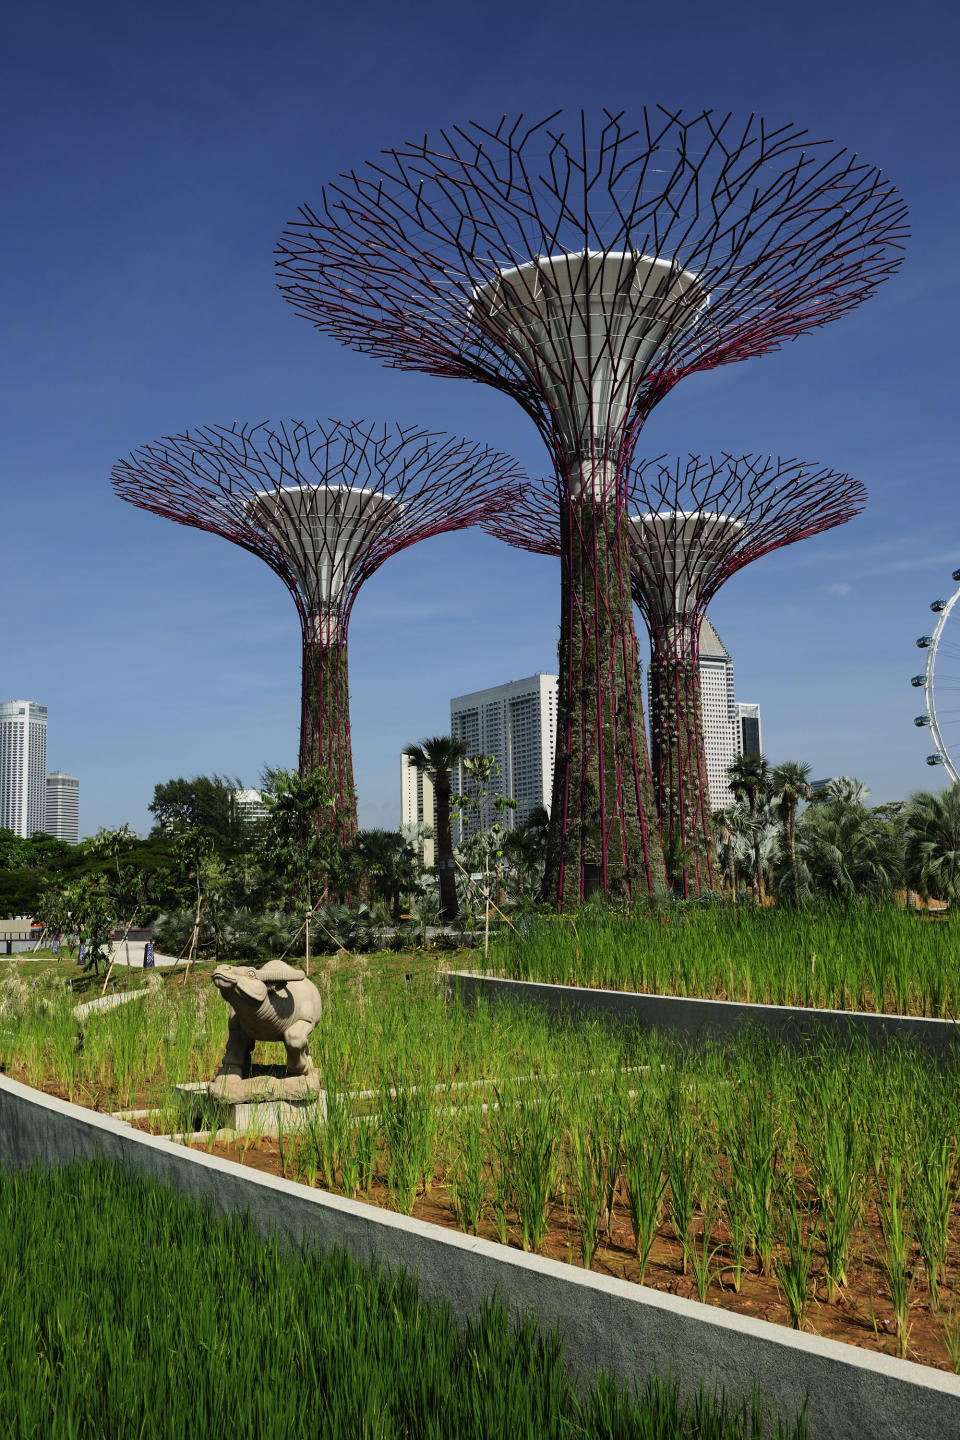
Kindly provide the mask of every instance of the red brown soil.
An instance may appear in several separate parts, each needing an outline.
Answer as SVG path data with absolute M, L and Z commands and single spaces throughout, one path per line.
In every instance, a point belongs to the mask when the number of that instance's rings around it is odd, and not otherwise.
M 879 1228 L 871 1205 L 865 1226 L 852 1240 L 849 1280 L 832 1302 L 827 1302 L 824 1266 L 819 1257 L 814 1266 L 813 1296 L 803 1327 L 808 1332 L 892 1356 L 900 1356 L 893 1312 L 874 1253 L 880 1249 Z M 734 1290 L 729 1271 L 711 1283 L 705 1303 L 789 1328 L 789 1309 L 775 1278 L 759 1275 L 754 1258 L 747 1257 L 739 1294 Z M 923 1269 L 919 1264 L 911 1295 L 906 1359 L 945 1370 L 953 1370 L 945 1341 L 943 1315 L 931 1309 Z M 618 1191 L 609 1239 L 601 1243 L 591 1265 L 594 1273 L 637 1283 L 640 1271 L 624 1195 Z M 682 1252 L 668 1221 L 661 1226 L 642 1282 L 648 1287 L 695 1301 L 699 1299 L 693 1275 L 681 1275 Z M 244 1149 L 241 1143 L 217 1141 L 212 1147 L 199 1136 L 195 1146 L 258 1171 L 300 1181 L 286 1145 L 284 1165 L 276 1139 L 262 1139 Z M 560 1205 L 553 1205 L 546 1240 L 538 1253 L 553 1259 L 582 1266 L 578 1233 Z M 428 1194 L 417 1197 L 412 1213 L 415 1218 L 451 1229 L 459 1229 L 445 1186 L 435 1181 Z M 384 1209 L 393 1209 L 386 1183 L 378 1177 L 365 1201 Z M 956 1285 L 941 1285 L 941 1303 L 947 1316 L 960 1299 L 960 1276 Z M 508 1246 L 521 1249 L 520 1225 L 515 1214 L 508 1216 Z M 950 1254 L 955 1256 L 960 1248 L 960 1209 L 952 1220 Z M 500 1239 L 492 1221 L 484 1218 L 477 1234 L 496 1243 Z M 726 1233 L 719 1226 L 713 1244 L 722 1244 Z

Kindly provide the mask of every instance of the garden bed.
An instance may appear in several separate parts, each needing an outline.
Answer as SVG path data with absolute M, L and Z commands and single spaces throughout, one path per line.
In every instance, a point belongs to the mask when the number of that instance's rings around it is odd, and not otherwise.
M 896 904 L 864 901 L 842 906 L 761 908 L 751 904 L 717 903 L 703 907 L 676 905 L 645 915 L 626 916 L 588 909 L 575 917 L 526 917 L 497 935 L 481 970 L 517 980 L 647 994 L 754 1004 L 949 1019 L 960 1017 L 960 942 L 952 920 L 930 920 L 924 912 L 912 912 Z
M 785 1324 L 946 1370 L 960 1365 L 959 1061 L 948 1053 L 933 1060 L 916 1046 L 813 1039 L 800 1049 L 749 1034 L 720 1045 L 678 1046 L 662 1034 L 621 1026 L 557 1022 L 528 1008 L 448 1004 L 442 978 L 424 969 L 412 976 L 342 959 L 318 977 L 327 1002 L 312 1045 L 325 1090 L 327 1120 L 298 1135 L 197 1138 L 225 1158 L 495 1240 L 511 1253 L 520 1247 L 626 1282 Z M 223 1049 L 228 1011 L 215 995 L 165 979 L 142 1002 L 87 1019 L 78 1051 L 77 1025 L 66 1002 L 29 1000 L 0 1047 L 7 1074 L 42 1091 L 104 1111 L 155 1110 L 136 1122 L 164 1135 L 184 1128 L 170 1088 L 212 1075 Z
M 105 1157 L 121 1161 L 129 1171 L 153 1176 L 196 1198 L 209 1199 L 222 1214 L 245 1214 L 255 1229 L 278 1237 L 286 1247 L 343 1247 L 362 1261 L 376 1261 L 415 1274 L 425 1299 L 448 1300 L 455 1318 L 471 1320 L 483 1302 L 499 1297 L 513 1317 L 535 1317 L 546 1333 L 556 1326 L 565 1344 L 568 1370 L 582 1392 L 602 1369 L 622 1385 L 642 1384 L 653 1373 L 669 1374 L 683 1396 L 725 1389 L 732 1400 L 757 1386 L 764 1405 L 787 1417 L 805 1402 L 811 1440 L 838 1440 L 869 1435 L 877 1440 L 907 1440 L 954 1434 L 960 1422 L 960 1379 L 907 1362 L 872 1355 L 833 1341 L 791 1331 L 531 1255 L 262 1174 L 220 1158 L 137 1133 L 117 1121 L 40 1095 L 0 1076 L 0 1158 L 10 1167 Z M 254 1392 L 246 1377 L 261 1374 L 257 1364 L 235 1372 L 219 1362 L 213 1372 L 247 1397 Z M 131 1327 L 119 1332 L 134 1356 L 154 1353 L 148 1341 Z M 270 1356 L 291 1353 L 281 1336 Z M 219 1315 L 219 1287 L 207 1287 Z M 138 1242 L 137 1255 L 150 1256 L 150 1248 Z M 613 1422 L 607 1406 L 607 1434 Z
M 427 1414 L 435 1440 L 544 1440 L 548 1437 L 600 1440 L 614 1429 L 625 1440 L 656 1434 L 670 1440 L 701 1433 L 704 1421 L 718 1440 L 762 1440 L 762 1435 L 799 1435 L 802 1427 L 755 1425 L 749 1411 L 709 1397 L 683 1405 L 671 1387 L 654 1379 L 636 1399 L 598 1377 L 577 1395 L 565 1370 L 561 1345 L 528 1322 L 510 1324 L 500 1308 L 484 1305 L 459 1331 L 444 1307 L 424 1302 L 411 1279 L 383 1275 L 338 1250 L 292 1258 L 238 1220 L 224 1221 L 156 1181 L 137 1180 L 119 1167 L 98 1163 L 16 1175 L 0 1174 L 0 1333 L 17 1336 L 0 1373 L 0 1414 L 18 1440 L 63 1440 L 80 1434 L 127 1435 L 133 1406 L 150 1394 L 163 1396 L 149 1415 L 150 1436 L 218 1440 L 223 1435 L 271 1440 L 420 1434 Z M 269 1295 L 269 1305 L 250 1303 L 258 1295 Z

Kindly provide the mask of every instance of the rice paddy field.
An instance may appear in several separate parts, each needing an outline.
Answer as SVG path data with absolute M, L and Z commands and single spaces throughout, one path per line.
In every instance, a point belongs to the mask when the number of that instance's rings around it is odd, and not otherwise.
M 566 1376 L 561 1345 L 529 1323 L 511 1324 L 498 1308 L 486 1308 L 461 1331 L 443 1309 L 420 1302 L 413 1281 L 363 1268 L 338 1251 L 293 1258 L 240 1222 L 226 1222 L 165 1188 L 100 1164 L 0 1176 L 0 1435 L 14 1440 L 70 1440 L 83 1436 L 143 1436 L 201 1440 L 395 1440 L 415 1436 L 430 1440 L 653 1440 L 803 1440 L 803 1416 L 784 1422 L 765 1415 L 761 1396 L 734 1406 L 711 1394 L 683 1404 L 668 1384 L 656 1381 L 631 1396 L 601 1378 L 586 1395 L 575 1395 Z
M 463 1008 L 447 999 L 430 956 L 335 957 L 314 974 L 326 1001 L 311 1047 L 326 1093 L 326 1118 L 278 1135 L 209 1130 L 183 1139 L 240 1163 L 658 1289 L 942 1368 L 960 1371 L 960 1078 L 955 1061 L 937 1063 L 910 1047 L 812 1042 L 800 1051 L 750 1037 L 722 1046 L 683 1051 L 657 1032 L 553 1021 L 532 1009 Z M 228 1012 L 201 969 L 185 988 L 178 974 L 150 976 L 150 994 L 78 1023 L 55 966 L 26 983 L 22 965 L 0 980 L 0 1065 L 16 1079 L 102 1110 L 151 1110 L 132 1123 L 159 1133 L 181 1133 L 186 1123 L 171 1086 L 213 1076 L 224 1046 Z
M 648 916 L 629 917 L 587 908 L 579 917 L 525 918 L 517 929 L 504 929 L 493 942 L 484 969 L 517 979 L 701 998 L 960 1019 L 960 935 L 950 920 L 925 912 L 911 912 L 896 904 L 865 901 L 843 907 L 763 908 L 747 904 L 668 910 Z

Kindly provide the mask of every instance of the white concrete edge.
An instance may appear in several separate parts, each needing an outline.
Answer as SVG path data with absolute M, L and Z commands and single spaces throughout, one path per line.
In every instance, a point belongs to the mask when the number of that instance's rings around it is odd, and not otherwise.
M 101 996 L 94 1000 L 82 1003 L 73 1008 L 74 1017 L 80 1018 L 117 1008 L 134 999 L 148 995 L 150 991 L 146 988 L 137 990 Z
M 620 990 L 571 985 L 555 982 L 526 980 L 474 970 L 440 970 L 441 977 L 454 980 L 460 977 L 533 990 L 551 990 L 563 996 L 665 1002 L 682 1006 L 699 1006 L 713 1008 L 718 1016 L 728 1015 L 736 1011 L 765 1017 L 773 1015 L 787 1020 L 794 1018 L 820 1020 L 835 1026 L 838 1020 L 856 1022 L 900 1024 L 918 1028 L 930 1027 L 931 1033 L 948 1030 L 960 1035 L 960 1021 L 948 1018 L 903 1015 L 887 1012 L 865 1012 L 817 1007 L 791 1006 L 693 996 L 682 996 L 657 992 Z
M 260 1191 L 271 1191 L 362 1221 L 388 1236 L 391 1230 L 478 1256 L 500 1269 L 505 1293 L 510 1293 L 509 1275 L 513 1271 L 536 1273 L 579 1289 L 597 1292 L 686 1320 L 752 1337 L 790 1352 L 826 1359 L 859 1371 L 960 1398 L 960 1376 L 823 1337 L 819 1337 L 617 1279 L 529 1253 L 513 1250 L 494 1242 L 254 1170 L 247 1167 L 135 1129 L 106 1115 L 45 1094 L 1 1074 L 0 1088 L 42 1110 L 54 1112 L 119 1139 L 126 1144 L 151 1149 L 182 1162 L 185 1156 L 200 1167 L 241 1180 Z

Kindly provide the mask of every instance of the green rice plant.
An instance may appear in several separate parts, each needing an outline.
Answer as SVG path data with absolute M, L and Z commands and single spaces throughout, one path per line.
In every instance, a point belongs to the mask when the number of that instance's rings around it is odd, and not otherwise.
M 481 1104 L 474 1103 L 461 1107 L 455 1125 L 455 1152 L 448 1179 L 451 1202 L 458 1225 L 467 1232 L 477 1233 L 489 1199 L 490 1184 L 487 1169 L 487 1132 L 484 1109 Z
M 926 925 L 892 902 L 865 900 L 847 905 L 825 904 L 771 909 L 717 904 L 698 909 L 673 902 L 648 915 L 623 916 L 586 910 L 574 928 L 560 918 L 527 918 L 522 934 L 508 929 L 492 943 L 488 966 L 493 971 L 528 979 L 712 998 L 844 1008 L 891 1007 L 901 1013 L 945 1014 L 956 1017 L 960 982 L 953 959 L 950 924 Z
M 754 1065 L 750 1068 L 751 1052 L 745 1051 L 741 1070 L 746 1104 L 745 1125 L 739 1133 L 731 1136 L 730 1161 L 738 1186 L 747 1199 L 749 1222 L 750 1246 L 757 1259 L 760 1273 L 766 1277 L 771 1273 L 774 1244 L 774 1187 L 777 1169 L 779 1126 L 778 1105 L 772 1089 L 775 1064 L 769 1052 L 759 1051 L 753 1055 Z
M 496 1149 L 496 1156 L 491 1173 L 490 1200 L 490 1210 L 494 1220 L 498 1238 L 501 1244 L 506 1245 L 508 1240 L 508 1222 L 507 1218 L 511 1195 L 511 1175 L 510 1162 L 512 1158 L 512 1151 L 508 1151 L 504 1145 L 504 1132 L 498 1126 L 495 1133 L 499 1142 Z
M 777 1256 L 775 1264 L 775 1274 L 786 1299 L 792 1328 L 802 1329 L 812 1296 L 811 1285 L 819 1228 L 812 1214 L 799 1205 L 796 1186 L 792 1177 L 781 1176 L 779 1187 L 780 1208 L 783 1219 L 782 1247 Z
M 914 1237 L 913 1218 L 907 1199 L 910 1181 L 901 1157 L 897 1154 L 887 1154 L 881 1167 L 876 1170 L 877 1194 L 876 1207 L 881 1240 L 877 1257 L 893 1310 L 898 1347 L 901 1357 L 906 1355 L 910 1328 L 908 1322 L 910 1298 L 915 1276 L 911 1263 Z
M 693 1119 L 689 1113 L 687 1098 L 680 1085 L 675 1084 L 671 1089 L 668 1100 L 667 1132 L 665 1165 L 670 1194 L 670 1222 L 681 1248 L 680 1270 L 683 1275 L 687 1273 L 690 1250 L 690 1231 L 698 1185 L 698 1167 L 701 1160 L 699 1136 Z
M 940 1313 L 945 1343 L 953 1372 L 960 1374 L 960 1304 L 955 1296 L 949 1309 L 941 1307 Z
M 648 1089 L 642 1088 L 625 1106 L 623 1124 L 622 1163 L 629 1212 L 639 1266 L 639 1283 L 643 1283 L 653 1244 L 660 1226 L 667 1180 L 665 1170 L 665 1146 L 660 1126 L 661 1115 Z
M 297 1180 L 312 1187 L 316 1186 L 321 1162 L 321 1128 L 315 1117 L 307 1113 L 299 1132 L 299 1143 L 296 1154 Z
M 729 1264 L 723 1267 L 721 1273 L 730 1273 L 735 1294 L 741 1292 L 745 1261 L 751 1233 L 751 1192 L 743 1183 L 742 1171 L 728 1163 L 727 1167 L 719 1172 L 718 1183 L 728 1236 Z
M 701 1205 L 701 1220 L 699 1242 L 693 1226 L 688 1232 L 688 1259 L 695 1281 L 699 1300 L 705 1304 L 711 1283 L 722 1273 L 723 1265 L 715 1263 L 722 1250 L 722 1244 L 713 1244 L 721 1211 L 719 1202 L 715 1197 L 715 1191 L 711 1190 L 709 1196 L 704 1199 Z
M 540 1250 L 547 1231 L 551 1198 L 556 1179 L 559 1107 L 555 1090 L 541 1095 L 533 1085 L 520 1083 L 514 1087 L 514 1130 L 511 1151 L 510 1185 L 520 1224 L 522 1249 L 536 1253 Z
M 914 1136 L 916 1164 L 909 1176 L 909 1207 L 913 1217 L 916 1237 L 926 1274 L 930 1305 L 935 1310 L 939 1308 L 941 1279 L 946 1268 L 950 1221 L 956 1193 L 957 1162 L 953 1139 L 941 1131 L 935 1132 L 930 1125 L 923 1125 Z
M 422 1084 L 405 1084 L 395 1077 L 384 1076 L 379 1091 L 380 1126 L 388 1149 L 387 1183 L 393 1202 L 402 1213 L 411 1214 L 417 1193 L 426 1188 L 427 1171 L 432 1171 L 436 1130 L 435 1102 L 432 1093 Z
M 821 1210 L 823 1230 L 823 1250 L 827 1287 L 827 1300 L 832 1304 L 839 1288 L 846 1284 L 851 1238 L 862 1217 L 864 1191 L 866 1182 L 865 1149 L 862 1131 L 852 1110 L 828 1105 L 808 1111 L 811 1116 L 809 1152 L 813 1182 Z
M 347 1179 L 356 1184 L 355 1169 L 351 1158 L 354 1102 L 348 1090 L 339 1088 L 338 1082 L 331 1076 L 324 1075 L 325 1115 L 322 1125 L 312 1130 L 319 1143 L 318 1150 L 323 1185 L 330 1190 L 335 1187 L 338 1173 L 343 1176 L 344 1165 L 351 1172 Z M 344 1188 L 348 1185 L 345 1179 Z
M 378 1134 L 378 1128 L 371 1117 L 359 1116 L 355 1122 L 352 1133 L 353 1149 L 356 1160 L 358 1192 L 369 1196 L 376 1169 Z
M 759 1440 L 768 1433 L 761 1403 L 728 1402 L 721 1393 L 682 1403 L 674 1386 L 655 1377 L 640 1394 L 627 1394 L 603 1376 L 575 1394 L 556 1334 L 541 1334 L 529 1317 L 512 1324 L 499 1304 L 487 1304 L 458 1328 L 445 1308 L 425 1302 L 409 1278 L 359 1265 L 340 1251 L 291 1253 L 277 1238 L 263 1239 L 246 1220 L 221 1220 L 208 1208 L 99 1162 L 50 1172 L 0 1175 L 0 1331 L 5 1361 L 0 1370 L 2 1431 L 21 1440 L 76 1440 L 76 1436 L 141 1434 L 144 1395 L 164 1398 L 150 1409 L 149 1432 L 157 1440 L 218 1440 L 224 1433 L 245 1440 L 346 1440 L 364 1436 L 390 1440 L 419 1434 L 434 1440 L 545 1439 L 685 1440 L 695 1435 L 723 1440 Z M 802 1440 L 802 1416 L 792 1424 L 775 1420 L 772 1434 Z M 239 1384 L 237 1376 L 255 1376 L 256 1384 Z
M 357 1143 L 358 1129 L 369 1129 L 369 1124 L 352 1117 L 348 1125 L 340 1153 L 340 1183 L 343 1194 L 354 1200 L 359 1193 L 361 1182 L 361 1157 Z

